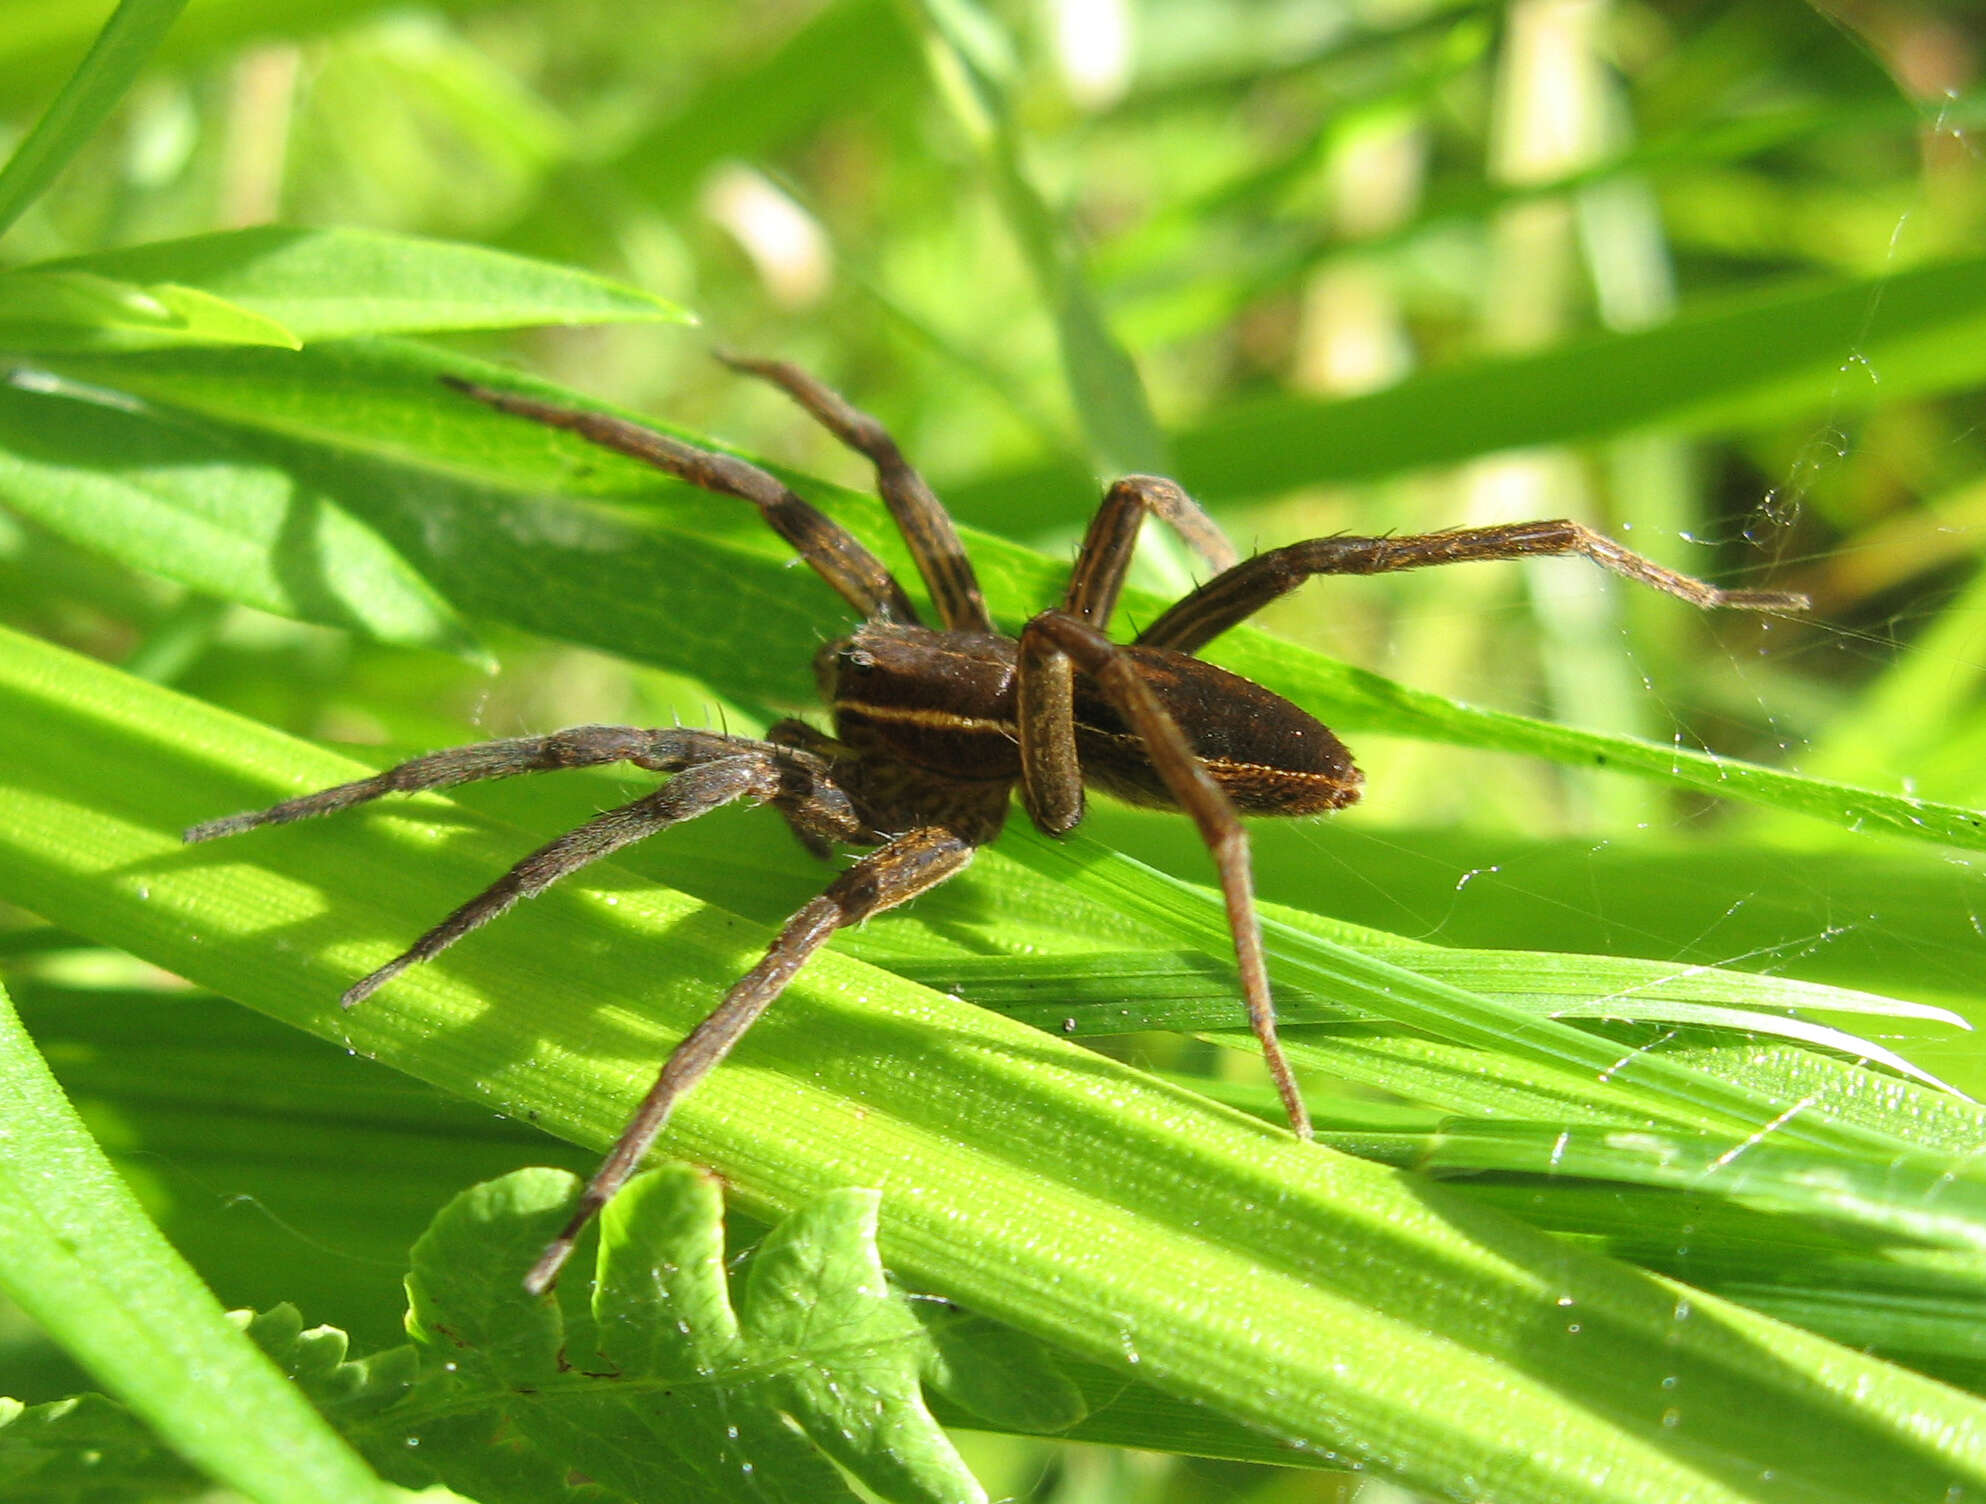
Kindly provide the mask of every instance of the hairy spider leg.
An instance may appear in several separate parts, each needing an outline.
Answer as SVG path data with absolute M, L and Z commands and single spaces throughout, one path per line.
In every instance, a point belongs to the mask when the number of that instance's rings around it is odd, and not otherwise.
M 676 1102 L 722 1061 L 806 962 L 835 931 L 911 899 L 953 877 L 969 863 L 976 848 L 964 835 L 935 825 L 902 834 L 864 857 L 788 920 L 759 963 L 729 991 L 722 1003 L 680 1042 L 664 1064 L 651 1089 L 588 1184 L 567 1225 L 547 1247 L 524 1279 L 526 1288 L 536 1295 L 551 1287 L 582 1229 L 630 1178 L 665 1127 Z
M 1158 476 L 1132 475 L 1117 480 L 1106 493 L 1089 525 L 1065 592 L 1062 610 L 1101 628 L 1107 626 L 1117 603 L 1145 515 L 1152 514 L 1171 527 L 1218 575 L 1234 566 L 1240 555 L 1215 521 L 1175 482 Z
M 1139 736 L 1153 765 L 1181 808 L 1192 818 L 1215 861 L 1237 956 L 1246 1013 L 1292 1127 L 1299 1139 L 1312 1137 L 1311 1124 L 1295 1076 L 1280 1043 L 1255 905 L 1249 843 L 1238 813 L 1127 653 L 1096 627 L 1062 611 L 1047 611 L 1031 620 L 1021 635 L 1019 665 L 1023 794 L 1031 812 L 1067 794 L 1038 787 L 1036 779 L 1081 779 L 1080 768 L 1074 765 L 1073 698 L 1039 695 L 1030 716 L 1029 681 L 1043 682 L 1043 672 L 1058 660 L 1072 663 L 1096 683 Z M 1068 744 L 1071 763 L 1062 766 L 1053 756 L 1030 763 L 1031 723 L 1038 719 L 1050 746 Z
M 456 748 L 410 760 L 371 777 L 190 828 L 184 839 L 196 842 L 339 811 L 380 797 L 526 773 L 624 761 L 676 775 L 653 793 L 605 813 L 533 852 L 393 960 L 348 989 L 342 1000 L 349 1008 L 410 965 L 431 959 L 463 936 L 575 871 L 649 835 L 746 796 L 774 804 L 799 834 L 825 849 L 830 842 L 873 843 L 878 839 L 829 775 L 826 761 L 802 747 L 706 732 L 591 726 L 533 738 L 520 738 Z M 946 828 L 932 826 L 897 837 L 856 864 L 791 918 L 758 964 L 670 1054 L 650 1091 L 592 1180 L 569 1223 L 532 1268 L 526 1285 L 539 1294 L 552 1284 L 583 1227 L 629 1178 L 666 1123 L 676 1101 L 718 1064 L 833 930 L 910 899 L 950 877 L 969 862 L 975 842 Z
M 846 796 L 831 780 L 825 762 L 811 753 L 778 744 L 703 732 L 591 726 L 545 736 L 471 745 L 417 758 L 364 779 L 280 803 L 272 808 L 208 822 L 184 833 L 190 843 L 342 810 L 390 793 L 431 789 L 533 772 L 625 761 L 676 775 L 663 788 L 600 815 L 541 847 L 422 936 L 410 948 L 347 989 L 340 1002 L 351 1008 L 410 966 L 433 958 L 467 934 L 573 872 L 648 836 L 747 796 L 773 803 L 797 830 L 823 843 L 871 838 Z
M 973 567 L 951 518 L 920 473 L 907 461 L 896 442 L 880 422 L 790 363 L 744 357 L 720 351 L 715 357 L 732 369 L 775 383 L 845 445 L 869 459 L 874 465 L 879 493 L 906 542 L 946 629 L 986 633 L 996 632 Z
M 1092 518 L 1065 590 L 1061 611 L 1100 629 L 1108 626 L 1124 582 L 1145 515 L 1149 512 L 1168 524 L 1216 571 L 1226 571 L 1235 565 L 1237 552 L 1216 523 L 1176 483 L 1161 477 L 1132 475 L 1113 483 Z M 1064 652 L 1043 651 L 1018 684 L 1021 756 L 1030 813 L 1043 830 L 1060 834 L 1080 824 L 1086 803 L 1072 715 L 1059 712 L 1073 701 L 1073 663 Z
M 670 772 L 768 744 L 708 731 L 587 725 L 535 736 L 495 740 L 442 750 L 414 758 L 368 777 L 286 800 L 266 809 L 241 813 L 198 824 L 183 833 L 186 843 L 204 842 L 266 825 L 283 824 L 337 812 L 391 793 L 424 791 L 542 771 L 597 766 L 626 761 L 653 771 Z
M 1217 571 L 1232 570 L 1237 552 L 1215 522 L 1174 481 L 1136 474 L 1119 480 L 1108 490 L 1087 532 L 1060 609 L 1036 618 L 1022 634 L 1017 695 L 1023 797 L 1035 821 L 1050 832 L 1061 833 L 1080 823 L 1086 802 L 1075 734 L 1074 675 L 1078 668 L 1097 681 L 1140 735 L 1155 768 L 1197 826 L 1216 863 L 1243 987 L 1244 1008 L 1294 1132 L 1303 1139 L 1312 1136 L 1308 1113 L 1279 1038 L 1253 897 L 1252 869 L 1246 832 L 1232 803 L 1206 770 L 1174 720 L 1125 655 L 1103 634 L 1120 594 L 1146 513 L 1166 522 Z
M 400 955 L 348 988 L 340 1002 L 349 1009 L 410 966 L 432 959 L 463 937 L 507 911 L 521 899 L 534 898 L 557 881 L 636 842 L 744 797 L 781 804 L 788 818 L 819 834 L 824 827 L 834 832 L 826 839 L 855 839 L 861 827 L 839 799 L 846 824 L 835 827 L 836 802 L 826 796 L 832 785 L 817 784 L 802 794 L 791 791 L 790 763 L 771 755 L 756 752 L 689 767 L 675 774 L 666 785 L 632 802 L 607 811 L 524 857 L 496 882 L 450 914 Z
M 692 446 L 648 427 L 602 413 L 551 404 L 446 375 L 443 383 L 501 412 L 572 432 L 599 446 L 637 459 L 701 489 L 746 500 L 756 506 L 769 525 L 866 620 L 917 625 L 920 619 L 904 591 L 880 560 L 851 534 L 767 472 L 739 458 Z
M 1570 519 L 1555 519 L 1392 537 L 1337 536 L 1312 539 L 1270 550 L 1237 564 L 1173 605 L 1137 637 L 1136 643 L 1190 654 L 1307 580 L 1318 575 L 1366 575 L 1457 563 L 1571 555 L 1584 557 L 1629 580 L 1678 597 L 1702 609 L 1723 608 L 1756 611 L 1799 611 L 1809 607 L 1807 596 L 1792 592 L 1723 589 L 1667 568 Z

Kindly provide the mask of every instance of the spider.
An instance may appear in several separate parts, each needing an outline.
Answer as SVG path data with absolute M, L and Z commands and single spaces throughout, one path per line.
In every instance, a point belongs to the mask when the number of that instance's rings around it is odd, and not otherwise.
M 1269 690 L 1193 656 L 1208 642 L 1315 575 L 1378 573 L 1469 561 L 1579 554 L 1627 578 L 1702 607 L 1798 611 L 1808 603 L 1795 593 L 1719 589 L 1656 564 L 1571 520 L 1548 520 L 1404 536 L 1311 538 L 1242 560 L 1212 519 L 1172 480 L 1134 474 L 1111 485 L 1089 527 L 1061 601 L 1009 637 L 995 625 L 950 516 L 880 423 L 788 363 L 720 356 L 731 368 L 772 382 L 875 468 L 879 493 L 904 537 L 941 625 L 926 626 L 901 585 L 860 541 L 761 468 L 608 415 L 568 408 L 451 377 L 446 384 L 500 412 L 569 431 L 709 491 L 745 499 L 858 614 L 862 624 L 819 650 L 813 666 L 835 733 L 785 719 L 757 739 L 700 730 L 591 726 L 434 752 L 350 783 L 192 827 L 184 839 L 199 842 L 345 809 L 377 797 L 539 771 L 627 762 L 671 777 L 663 786 L 544 845 L 342 996 L 347 1008 L 551 883 L 640 839 L 744 797 L 773 805 L 808 850 L 826 859 L 837 846 L 871 848 L 788 920 L 759 961 L 675 1050 L 525 1284 L 541 1294 L 555 1281 L 581 1230 L 634 1173 L 683 1095 L 719 1063 L 830 935 L 946 882 L 1000 831 L 1014 790 L 1039 829 L 1061 835 L 1083 819 L 1086 782 L 1132 803 L 1183 810 L 1195 823 L 1215 862 L 1236 952 L 1245 1010 L 1296 1136 L 1310 1137 L 1308 1114 L 1277 1035 L 1241 815 L 1300 816 L 1338 809 L 1359 798 L 1362 777 L 1345 745 L 1321 722 Z M 1124 645 L 1105 634 L 1146 514 L 1169 524 L 1215 573 Z

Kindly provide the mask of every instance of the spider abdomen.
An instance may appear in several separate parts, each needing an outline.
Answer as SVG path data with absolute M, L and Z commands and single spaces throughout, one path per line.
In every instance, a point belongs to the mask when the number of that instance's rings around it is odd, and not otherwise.
M 1130 646 L 1123 649 L 1188 740 L 1203 765 L 1241 813 L 1260 816 L 1312 815 L 1343 807 L 1358 800 L 1363 777 L 1342 741 L 1316 718 L 1259 684 L 1190 656 L 1158 647 Z M 1142 743 L 1095 684 L 1078 674 L 1075 684 L 1076 740 L 1085 782 L 1135 804 L 1174 807 L 1175 802 Z
M 1012 637 L 873 623 L 823 649 L 816 666 L 841 740 L 861 752 L 880 753 L 946 778 L 978 782 L 1013 781 L 1020 777 L 1016 690 L 1018 645 Z M 1260 685 L 1187 655 L 1160 648 L 1131 646 L 1123 649 L 1237 808 L 1248 814 L 1304 815 L 1342 807 L 1358 798 L 1361 776 L 1343 742 L 1312 716 Z M 1078 673 L 1075 682 L 1076 742 L 1084 781 L 1135 804 L 1172 807 L 1175 802 L 1140 740 L 1093 682 Z

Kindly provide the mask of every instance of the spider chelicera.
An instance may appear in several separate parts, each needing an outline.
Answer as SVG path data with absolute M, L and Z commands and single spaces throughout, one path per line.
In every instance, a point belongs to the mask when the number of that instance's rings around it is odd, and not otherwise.
M 824 645 L 813 664 L 835 734 L 786 719 L 757 739 L 697 730 L 590 726 L 433 752 L 365 779 L 191 828 L 189 843 L 341 810 L 380 796 L 547 770 L 626 762 L 671 776 L 667 784 L 548 843 L 343 995 L 346 1007 L 567 874 L 654 833 L 743 797 L 772 804 L 808 849 L 825 858 L 838 845 L 872 848 L 787 921 L 760 961 L 679 1045 L 525 1283 L 539 1293 L 552 1284 L 583 1227 L 633 1174 L 681 1097 L 717 1065 L 829 936 L 944 882 L 999 833 L 1014 789 L 1041 830 L 1064 834 L 1083 818 L 1085 781 L 1132 803 L 1183 810 L 1214 855 L 1235 946 L 1246 1012 L 1296 1135 L 1309 1137 L 1307 1111 L 1277 1037 L 1241 815 L 1306 816 L 1356 801 L 1362 778 L 1346 748 L 1326 726 L 1271 691 L 1192 656 L 1211 640 L 1316 574 L 1371 574 L 1468 561 L 1574 554 L 1702 608 L 1802 610 L 1805 598 L 1791 593 L 1721 589 L 1671 571 L 1570 520 L 1515 523 L 1409 536 L 1312 538 L 1241 560 L 1218 526 L 1171 480 L 1132 475 L 1111 486 L 1091 524 L 1060 604 L 1031 618 L 1016 639 L 996 627 L 950 517 L 880 424 L 791 365 L 723 356 L 729 366 L 775 383 L 876 469 L 879 492 L 907 544 L 942 625 L 925 626 L 901 585 L 860 541 L 761 468 L 625 421 L 449 378 L 448 385 L 496 410 L 570 431 L 704 489 L 745 499 L 862 618 L 854 633 Z M 1167 522 L 1215 573 L 1125 645 L 1105 636 L 1145 514 Z

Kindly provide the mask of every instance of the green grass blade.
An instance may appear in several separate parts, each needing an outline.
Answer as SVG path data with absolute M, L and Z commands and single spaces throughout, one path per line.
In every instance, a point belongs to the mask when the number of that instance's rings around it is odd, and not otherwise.
M 40 194 L 115 106 L 184 6 L 185 0 L 122 0 L 83 59 L 46 112 L 0 171 L 0 235 Z
M 356 341 L 297 352 L 220 350 L 52 360 L 58 370 L 241 425 L 244 440 L 263 434 L 310 446 L 273 451 L 395 543 L 459 608 L 702 677 L 722 663 L 726 692 L 766 703 L 803 703 L 813 698 L 808 670 L 822 619 L 836 619 L 832 596 L 787 568 L 788 552 L 745 509 L 657 479 L 641 466 L 439 393 L 441 371 L 489 372 L 414 344 Z M 1972 810 L 1800 776 L 1690 748 L 1540 721 L 1420 692 L 1244 627 L 1223 636 L 1208 656 L 1281 692 L 1343 730 L 1377 730 L 1627 772 L 1804 815 L 1853 830 L 1876 830 L 1986 850 L 1986 817 Z M 1063 570 L 1043 556 L 991 537 L 968 539 L 997 616 L 1021 620 L 1059 592 Z M 652 532 L 545 500 L 546 490 L 598 496 L 671 498 Z M 865 538 L 884 537 L 887 525 L 879 503 L 840 492 L 827 503 Z M 1150 621 L 1160 604 L 1149 594 L 1126 592 L 1126 613 Z M 522 390 L 556 390 L 499 373 Z
M 243 307 L 309 341 L 400 333 L 632 322 L 694 322 L 680 305 L 588 272 L 469 244 L 364 230 L 258 226 L 79 256 L 24 269 L 20 275 L 90 275 L 145 287 L 190 290 Z
M 1372 1463 L 1422 1488 L 1540 1501 L 1808 1498 L 1931 1497 L 1986 1484 L 1986 1408 L 1936 1384 L 1554 1242 L 1431 1184 L 1323 1152 L 1055 1040 L 832 954 L 819 958 L 728 1063 L 684 1106 L 671 1148 L 718 1171 L 750 1207 L 774 1211 L 840 1184 L 882 1189 L 884 1257 L 909 1280 L 1298 1445 Z M 540 900 L 348 1015 L 333 1001 L 344 983 L 403 944 L 408 913 L 440 912 L 514 855 L 519 840 L 440 800 L 189 852 L 175 838 L 188 821 L 352 773 L 351 763 L 53 649 L 10 636 L 0 657 L 0 714 L 11 728 L 0 787 L 0 891 L 51 918 L 502 1110 L 597 1144 L 610 1137 L 667 1045 L 756 954 L 762 931 L 605 869 Z M 1426 1404 L 1427 1375 L 1440 1375 L 1442 1404 Z
M 180 345 L 257 344 L 296 349 L 300 342 L 295 334 L 276 321 L 195 288 L 166 284 L 143 286 L 81 271 L 23 269 L 0 274 L 0 343 L 13 350 L 107 350 L 156 348 Z
M 1378 936 L 1359 948 L 1423 975 L 1434 976 L 1537 1016 L 1671 1023 L 1724 1028 L 1813 1044 L 1936 1086 L 1941 1084 L 1884 1045 L 1841 1030 L 1759 1009 L 1796 1008 L 1935 1020 L 1965 1028 L 1964 1020 L 1950 1010 L 1789 979 L 1608 957 L 1517 951 L 1467 951 L 1398 944 L 1394 937 Z M 945 957 L 906 962 L 858 943 L 843 947 L 931 987 L 952 991 L 1037 1026 L 1085 1038 L 1151 1030 L 1186 1031 L 1229 1028 L 1236 1022 L 1233 968 L 1215 956 L 1144 951 L 1031 954 L 962 961 Z M 1280 1023 L 1345 1022 L 1360 1016 L 1329 997 L 1281 982 L 1275 992 Z
M 479 656 L 476 641 L 450 604 L 374 530 L 325 495 L 203 426 L 159 414 L 13 386 L 0 386 L 0 500 L 63 537 L 137 569 L 155 572 L 205 594 L 304 621 L 354 628 L 386 640 Z
M 1953 1178 L 1956 1157 L 1913 1156 L 1846 1167 L 1840 1160 L 1773 1144 L 1753 1144 L 1734 1154 L 1727 1143 L 1676 1136 L 1559 1125 L 1474 1123 L 1457 1125 L 1416 1146 L 1416 1163 L 1434 1172 L 1511 1173 L 1600 1180 L 1690 1190 L 1713 1188 L 1715 1195 L 1759 1209 L 1872 1230 L 1899 1244 L 1948 1248 L 1975 1256 L 1986 1249 L 1986 1184 L 1974 1178 Z
M 188 1460 L 260 1504 L 332 1504 L 399 1497 L 378 1481 L 258 1352 L 148 1220 L 56 1086 L 4 993 L 0 994 L 0 1237 L 0 1288 Z
M 1827 414 L 1833 419 L 1976 384 L 1986 377 L 1986 257 L 1925 266 L 1865 280 L 1772 287 L 1691 308 L 1669 323 L 1629 333 L 1585 336 L 1530 355 L 1480 360 L 1436 371 L 1368 395 L 1325 400 L 1289 395 L 1232 403 L 1171 436 L 1175 478 L 1202 499 L 1229 500 L 1390 475 L 1520 447 L 1594 440 L 1648 429 L 1708 435 Z M 1066 517 L 1070 495 L 1085 479 L 1060 466 L 1012 471 L 953 486 L 947 496 L 963 519 L 1001 518 L 1003 528 L 1022 532 Z
M 554 1145 L 526 1124 L 499 1118 L 210 994 L 113 993 L 40 984 L 18 990 L 21 1015 L 86 1120 L 113 1124 L 112 1162 L 145 1193 L 166 1234 L 232 1306 L 266 1310 L 286 1301 L 313 1313 L 337 1312 L 357 1352 L 378 1351 L 404 1341 L 405 1296 L 391 1279 L 435 1211 L 470 1181 L 493 1179 L 548 1155 L 576 1173 L 593 1168 L 588 1151 Z M 1074 1439 L 1212 1455 L 1288 1461 L 1288 1454 L 1265 1437 L 1092 1365 L 1075 1365 L 1015 1331 L 924 1300 L 916 1308 L 953 1363 L 933 1381 L 967 1407 L 959 1425 L 1060 1434 L 1075 1424 Z M 23 1392 L 57 1394 L 67 1383 L 28 1378 Z M 749 1243 L 756 1234 L 731 1214 L 734 1242 Z M 307 1131 L 296 1128 L 300 1105 L 308 1111 Z M 217 1184 L 231 1188 L 224 1201 L 210 1194 Z
M 859 76 L 865 105 L 875 107 L 914 85 L 920 68 L 916 48 L 892 0 L 835 0 L 817 8 L 775 46 L 740 63 L 691 80 L 663 117 L 610 160 L 619 186 L 651 197 L 672 211 L 697 192 L 713 168 L 726 161 L 762 161 L 776 157 L 783 147 L 847 106 L 850 79 Z M 570 218 L 569 205 L 550 198 L 538 210 L 547 225 Z
M 998 21 L 974 0 L 928 0 L 916 8 L 924 24 L 928 54 L 955 117 L 982 153 L 985 168 L 1010 231 L 1023 254 L 1041 300 L 1053 318 L 1073 411 L 1084 433 L 1091 462 L 1100 473 L 1165 472 L 1168 468 L 1165 444 L 1134 361 L 1109 328 L 1083 268 L 1073 237 L 1050 207 L 1030 170 L 1009 90 L 1016 49 Z
M 106 1149 L 167 1236 L 230 1308 L 268 1310 L 287 1301 L 317 1317 L 332 1316 L 365 1349 L 380 1349 L 403 1340 L 404 1298 L 394 1282 L 411 1245 L 439 1206 L 473 1180 L 496 1177 L 525 1163 L 554 1163 L 576 1172 L 591 1169 L 589 1154 L 577 1149 L 545 1158 L 552 1144 L 525 1124 L 504 1121 L 211 994 L 54 986 L 25 979 L 14 990 L 20 1016 L 85 1121 L 104 1134 Z M 22 1381 L 26 1393 L 60 1393 L 60 1385 Z
M 1450 1043 L 1499 1052 L 1551 1071 L 1588 1076 L 1626 1094 L 1623 1107 L 1638 1099 L 1656 1112 L 1676 1116 L 1696 1127 L 1742 1131 L 1780 1116 L 1779 1105 L 1737 1080 L 1713 1078 L 1654 1053 L 1631 1051 L 1569 1025 L 1525 1012 L 1385 959 L 1264 915 L 1263 936 L 1273 975 Z M 1010 841 L 1008 849 L 1038 875 L 1059 882 L 1080 876 L 1086 891 L 1139 918 L 1153 922 L 1217 955 L 1233 945 L 1221 907 L 1203 891 L 1079 839 Z M 1858 1126 L 1817 1118 L 1786 1122 L 1781 1131 L 1802 1143 L 1879 1152 L 1886 1138 Z
M 1969 1014 L 1976 996 L 1981 877 L 1968 860 L 1929 842 L 1854 842 L 1831 849 L 1783 845 L 1721 830 L 1716 840 L 1547 838 L 1411 824 L 1373 827 L 1352 819 L 1305 824 L 1260 822 L 1251 831 L 1259 888 L 1272 899 L 1341 916 L 1341 938 L 1357 939 L 1359 927 L 1399 934 L 1438 935 L 1446 947 L 1656 955 L 1677 966 L 1740 967 L 1749 972 L 1782 972 L 1833 985 L 1951 1006 Z M 1099 809 L 1095 830 L 1107 844 L 1168 870 L 1195 874 L 1204 858 L 1192 834 L 1160 814 Z M 1947 1063 L 1964 1070 L 1961 1088 L 1986 1097 L 1969 1040 Z
M 1232 956 L 1217 895 L 1191 888 L 1198 914 L 1190 925 L 1137 916 L 1119 892 L 1127 884 L 1149 904 L 1178 900 L 1181 889 L 1092 840 L 1073 839 L 1083 857 L 1073 870 L 1051 864 L 1071 839 L 1049 844 L 1017 821 L 968 871 L 891 919 L 838 937 L 834 947 L 920 983 L 985 1003 L 1065 1037 L 1121 1032 L 1126 1026 L 1231 1031 L 1239 1023 Z M 1750 1100 L 1751 1117 L 1724 1137 L 1739 1143 L 1793 1100 L 1813 1125 L 1845 1124 L 1886 1144 L 1955 1153 L 1986 1134 L 1986 1115 L 1970 1102 L 1804 1050 L 1778 1050 L 1773 1037 L 1812 1030 L 1755 1015 L 1758 1008 L 1836 1004 L 1937 1021 L 1934 1039 L 1950 1036 L 1942 1009 L 1763 975 L 1598 956 L 1460 950 L 1404 943 L 1392 935 L 1275 904 L 1271 916 L 1417 974 L 1402 995 L 1426 1003 L 1421 977 L 1474 992 L 1476 1009 L 1502 1008 L 1511 1034 L 1523 1034 L 1535 1017 L 1585 1006 L 1612 988 L 1627 995 L 1601 1011 L 1632 1014 L 1637 996 L 1653 1011 L 1690 1003 L 1727 1021 L 1713 1048 L 1684 1045 L 1671 1030 L 1615 1038 L 1617 1056 L 1656 1046 Z M 1486 1049 L 1363 1025 L 1320 1032 L 1300 1027 L 1309 1018 L 1347 1019 L 1341 997 L 1297 986 L 1279 963 L 1272 967 L 1294 1050 L 1327 1081 L 1345 1074 L 1405 1098 L 1440 1103 L 1452 1110 L 1616 1124 L 1669 1121 L 1679 1109 L 1669 1093 L 1638 1089 L 1630 1072 L 1569 1069 L 1501 1047 Z M 620 854 L 619 864 L 770 928 L 807 896 L 814 874 L 795 860 L 786 831 L 744 815 L 706 820 Z M 626 796 L 626 781 L 608 774 L 523 781 L 458 789 L 456 799 L 546 840 Z M 1099 973 L 1094 947 L 1108 940 L 1129 963 L 1121 973 Z M 1204 871 L 1207 858 L 1188 828 L 1175 866 Z M 1907 956 L 1928 938 L 1905 930 L 1896 940 Z M 1223 1033 L 1217 1038 L 1255 1056 L 1253 1040 Z M 1034 844 L 1052 853 L 1040 871 L 1024 854 Z M 1348 1104 L 1313 1095 L 1313 1109 L 1329 1114 Z M 1279 1122 L 1274 1104 L 1256 1102 L 1257 1115 Z M 1863 1041 L 1841 1039 L 1847 1055 L 1863 1054 Z M 1454 1031 L 1438 1016 L 1429 1025 L 1442 1038 Z M 1331 954 L 1318 950 L 1306 959 L 1329 966 Z

